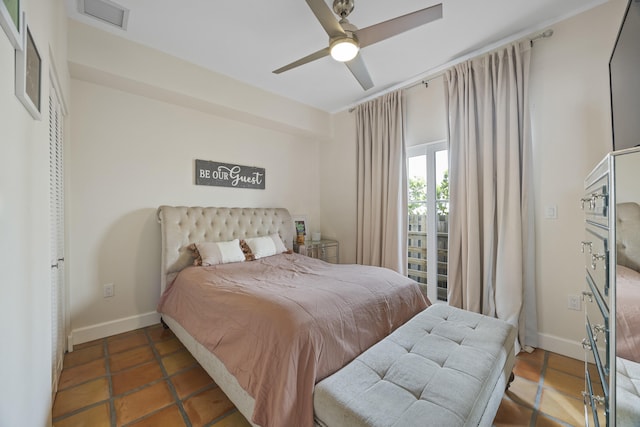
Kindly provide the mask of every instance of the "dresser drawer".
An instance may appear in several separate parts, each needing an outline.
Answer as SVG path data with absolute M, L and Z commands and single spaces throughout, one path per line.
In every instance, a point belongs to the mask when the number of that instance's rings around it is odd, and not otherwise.
M 600 374 L 600 378 L 604 382 L 603 389 L 606 389 L 608 378 L 610 371 L 609 336 L 608 321 L 606 323 L 597 307 L 592 307 L 592 312 L 587 313 L 585 326 L 586 332 L 586 336 L 583 340 L 583 345 L 586 350 L 591 350 L 595 364 Z
M 608 419 L 609 412 L 608 407 L 608 401 L 605 401 L 603 397 L 597 393 L 597 389 L 592 382 L 592 378 L 588 369 L 585 373 L 585 377 L 586 389 L 583 393 L 583 399 L 585 407 L 585 425 L 589 426 L 593 425 L 597 427 L 604 426 L 609 426 Z M 602 424 L 600 420 L 604 420 Z
M 600 311 L 608 331 L 609 319 L 609 310 L 608 299 L 604 298 L 590 276 L 587 270 L 585 277 L 585 279 L 588 285 L 588 289 L 582 292 L 584 301 L 586 301 L 586 307 L 587 313 L 595 313 L 596 308 Z
M 605 173 L 587 187 L 584 195 L 581 199 L 581 206 L 586 216 L 587 221 L 597 223 L 605 226 L 609 226 L 609 174 Z
M 587 224 L 585 231 L 585 239 L 582 243 L 582 251 L 585 256 L 585 267 L 593 282 L 604 299 L 608 302 L 610 284 L 609 283 L 609 251 L 608 230 L 592 224 Z
M 587 336 L 583 341 L 583 347 L 593 356 L 596 368 L 596 373 L 586 368 L 585 373 L 585 379 L 586 389 L 584 402 L 590 407 L 594 425 L 600 425 L 599 421 L 608 418 L 609 408 L 609 398 L 608 337 L 608 330 L 605 334 L 603 325 L 600 323 L 593 323 L 587 314 L 586 325 L 586 332 Z M 599 314 L 599 309 L 595 309 Z

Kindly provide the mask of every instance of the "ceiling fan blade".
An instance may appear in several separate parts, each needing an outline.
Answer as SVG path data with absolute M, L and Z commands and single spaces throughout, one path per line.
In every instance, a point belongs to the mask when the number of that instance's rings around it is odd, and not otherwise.
M 374 86 L 373 82 L 369 74 L 365 64 L 360 54 L 358 54 L 353 60 L 344 63 L 358 81 L 364 90 L 368 90 Z
M 356 34 L 361 48 L 365 47 L 417 27 L 442 18 L 442 3 L 434 6 L 420 10 L 358 30 Z
M 278 74 L 308 63 L 326 56 L 330 55 L 330 49 L 331 48 L 327 47 L 321 50 L 320 50 L 289 64 L 278 69 L 273 71 L 274 74 Z
M 322 26 L 330 37 L 345 35 L 344 30 L 336 18 L 331 10 L 323 0 L 305 0 Z

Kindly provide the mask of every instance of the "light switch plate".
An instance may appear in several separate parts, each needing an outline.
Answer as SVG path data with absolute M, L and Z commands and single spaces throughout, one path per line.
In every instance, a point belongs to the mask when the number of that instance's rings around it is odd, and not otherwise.
M 114 284 L 112 283 L 108 283 L 103 285 L 103 297 L 105 298 L 109 298 L 114 296 Z
M 557 219 L 557 206 L 555 205 L 549 205 L 545 207 L 545 218 L 548 219 Z

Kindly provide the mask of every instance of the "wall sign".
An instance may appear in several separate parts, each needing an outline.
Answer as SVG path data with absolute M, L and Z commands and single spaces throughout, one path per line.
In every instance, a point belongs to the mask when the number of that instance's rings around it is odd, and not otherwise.
M 195 181 L 196 185 L 222 186 L 227 187 L 244 188 L 265 189 L 265 169 L 261 168 L 224 163 L 196 159 L 195 168 Z

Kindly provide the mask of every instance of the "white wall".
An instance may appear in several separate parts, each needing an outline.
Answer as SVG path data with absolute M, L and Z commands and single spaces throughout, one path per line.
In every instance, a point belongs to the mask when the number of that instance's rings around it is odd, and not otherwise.
M 325 237 L 337 239 L 340 245 L 340 263 L 356 263 L 355 245 L 356 235 L 357 203 L 356 185 L 357 179 L 356 171 L 357 157 L 355 134 L 355 122 L 354 113 L 345 111 L 334 115 L 333 120 L 333 126 L 336 137 L 323 142 L 320 149 L 321 212 L 322 222 L 321 232 Z
M 584 315 L 580 312 L 567 310 L 567 295 L 579 295 L 584 286 L 584 259 L 578 243 L 584 238 L 583 215 L 578 200 L 582 197 L 584 178 L 612 147 L 608 65 L 627 0 L 612 0 L 605 4 L 555 25 L 553 38 L 536 42 L 532 52 L 531 75 L 532 129 L 533 135 L 536 212 L 538 323 L 542 347 L 578 358 L 582 357 L 583 350 L 579 343 L 584 336 Z M 544 207 L 557 205 L 558 219 L 544 219 Z
M 50 88 L 49 73 L 52 62 L 57 69 L 64 96 L 68 96 L 68 73 L 66 65 L 66 21 L 62 0 L 27 0 L 22 2 L 28 17 L 28 22 L 43 61 L 42 76 L 42 121 L 34 121 L 14 94 L 14 51 L 3 31 L 0 32 L 0 263 L 2 296 L 0 300 L 0 337 L 3 347 L 0 357 L 0 426 L 44 426 L 50 424 L 51 396 L 51 321 L 49 240 L 49 159 L 48 96 Z
M 70 264 L 71 324 L 74 344 L 157 322 L 156 305 L 159 298 L 160 258 L 160 227 L 156 220 L 156 208 L 161 205 L 285 207 L 293 214 L 307 214 L 311 228 L 320 229 L 320 190 L 318 166 L 319 146 L 330 130 L 330 115 L 272 95 L 240 88 L 244 94 L 227 107 L 212 87 L 239 84 L 166 55 L 76 23 L 70 23 L 70 55 L 72 77 L 72 111 L 74 116 L 68 165 L 70 177 Z M 194 184 L 194 159 L 218 161 L 266 168 L 266 190 L 198 186 Z M 105 283 L 115 283 L 115 297 L 104 299 L 102 292 Z M 100 46 L 110 57 L 109 61 L 94 55 L 93 46 Z M 158 70 L 181 69 L 179 74 L 166 75 Z M 275 107 L 261 111 L 271 98 Z M 308 120 L 297 120 L 302 113 Z M 203 88 L 202 92 L 192 92 L 197 87 Z
M 267 128 L 305 135 L 328 136 L 331 129 L 330 116 L 325 112 L 273 94 L 187 62 L 75 21 L 69 20 L 69 66 L 73 78 L 95 82 L 171 103 Z
M 609 98 L 608 63 L 627 0 L 612 0 L 603 5 L 554 25 L 554 37 L 535 42 L 532 56 L 530 93 L 532 105 L 532 121 L 536 215 L 537 262 L 536 268 L 540 347 L 582 359 L 584 352 L 579 343 L 584 335 L 584 314 L 566 309 L 568 294 L 579 295 L 584 286 L 583 259 L 579 245 L 583 237 L 583 216 L 578 201 L 582 194 L 584 177 L 612 147 Z M 355 129 L 353 114 L 342 112 L 335 116 L 335 144 L 322 146 L 324 160 L 340 158 L 340 167 L 328 173 L 328 168 L 322 167 L 322 209 L 323 227 L 344 230 L 346 243 L 342 242 L 344 262 L 355 259 L 355 231 L 355 190 Z M 419 86 L 407 90 L 407 113 L 406 133 L 408 146 L 444 139 L 446 134 L 442 77 L 430 81 L 429 89 Z M 553 204 L 558 207 L 558 220 L 543 219 L 544 207 Z M 335 201 L 341 206 L 339 210 L 330 204 Z
M 405 133 L 406 143 L 408 147 L 426 143 L 441 141 L 446 140 L 447 125 L 444 96 L 445 92 L 443 75 L 429 80 L 427 88 L 423 85 L 413 86 L 405 91 L 405 102 L 406 114 Z

